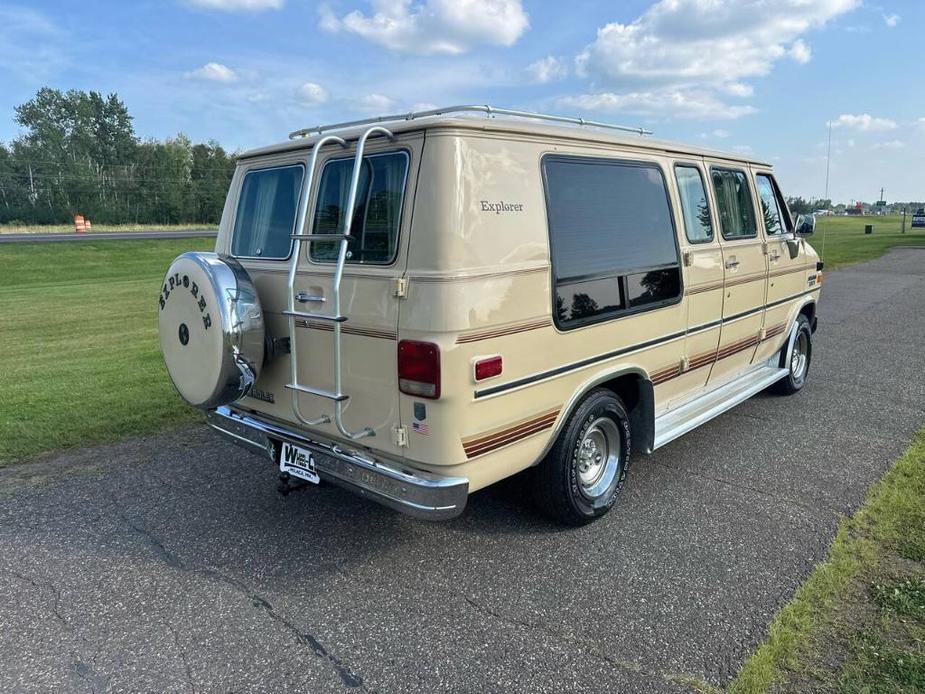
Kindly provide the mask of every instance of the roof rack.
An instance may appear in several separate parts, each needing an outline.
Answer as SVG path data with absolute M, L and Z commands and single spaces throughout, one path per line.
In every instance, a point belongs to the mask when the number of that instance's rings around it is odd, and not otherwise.
M 316 134 L 358 126 L 401 120 L 409 121 L 423 118 L 456 113 L 485 113 L 488 119 L 497 115 L 512 116 L 530 119 L 609 129 L 635 133 L 643 136 L 652 134 L 652 132 L 643 128 L 604 123 L 585 119 L 498 108 L 487 105 L 459 105 L 423 111 L 397 114 L 311 127 L 295 131 L 289 134 L 290 139 L 304 138 Z

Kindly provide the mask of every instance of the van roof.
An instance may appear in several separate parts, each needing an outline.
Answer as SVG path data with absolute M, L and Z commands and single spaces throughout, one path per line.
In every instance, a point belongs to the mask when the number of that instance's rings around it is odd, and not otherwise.
M 291 140 L 246 151 L 238 155 L 239 160 L 303 149 L 310 149 L 322 136 L 333 132 L 347 141 L 358 138 L 372 125 L 381 125 L 396 133 L 442 129 L 450 129 L 527 135 L 557 140 L 568 140 L 621 145 L 642 150 L 657 151 L 674 155 L 701 156 L 755 164 L 770 167 L 769 163 L 746 154 L 727 152 L 659 139 L 626 131 L 635 129 L 607 126 L 577 119 L 572 123 L 542 121 L 531 115 L 520 116 L 494 115 L 499 111 L 493 110 L 489 118 L 484 112 L 481 116 L 438 112 L 431 115 L 373 119 L 335 129 L 312 128 L 314 135 L 307 135 L 308 131 L 299 131 Z

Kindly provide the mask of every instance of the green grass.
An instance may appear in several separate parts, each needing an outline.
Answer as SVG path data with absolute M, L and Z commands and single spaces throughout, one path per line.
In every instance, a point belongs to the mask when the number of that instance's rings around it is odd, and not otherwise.
M 908 450 L 869 491 L 861 508 L 854 516 L 842 521 L 826 561 L 818 565 L 770 625 L 768 637 L 746 663 L 728 691 L 749 694 L 770 691 L 925 692 L 925 484 L 925 429 L 921 430 Z
M 157 241 L 102 241 L 77 244 L 28 244 L 0 245 L 0 352 L 3 356 L 0 384 L 0 465 L 25 460 L 41 452 L 99 442 L 111 441 L 196 419 L 196 414 L 179 400 L 164 369 L 157 342 L 157 300 L 159 284 L 170 261 L 184 250 L 210 250 L 215 242 L 209 238 Z
M 817 217 L 816 233 L 809 241 L 825 261 L 826 270 L 879 257 L 892 247 L 908 245 L 925 246 L 925 229 L 921 228 L 911 229 L 911 214 L 906 217 L 906 234 L 901 233 L 901 216 L 893 216 L 876 217 Z M 875 231 L 869 235 L 864 235 L 864 228 L 867 223 L 873 225 Z
M 192 230 L 217 230 L 217 224 L 199 224 L 190 223 L 186 224 L 92 224 L 92 233 L 103 232 L 163 231 Z M 74 224 L 35 225 L 24 225 L 0 224 L 0 234 L 45 233 L 74 233 Z

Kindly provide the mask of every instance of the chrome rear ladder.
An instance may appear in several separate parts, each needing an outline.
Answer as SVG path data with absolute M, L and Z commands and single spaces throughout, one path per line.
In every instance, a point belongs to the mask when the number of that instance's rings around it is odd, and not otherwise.
M 282 313 L 288 317 L 290 344 L 290 383 L 285 386 L 292 391 L 292 407 L 297 420 L 309 426 L 331 423 L 331 418 L 325 414 L 315 419 L 305 419 L 300 410 L 299 397 L 302 392 L 334 401 L 334 423 L 341 434 L 352 440 L 375 435 L 374 429 L 368 427 L 356 432 L 349 431 L 343 423 L 343 406 L 350 396 L 345 394 L 342 387 L 342 324 L 349 319 L 341 313 L 340 288 L 346 262 L 360 179 L 366 142 L 369 136 L 380 133 L 392 140 L 395 136 L 385 127 L 374 126 L 367 129 L 358 140 L 341 234 L 303 234 L 310 205 L 310 197 L 321 148 L 328 143 L 336 143 L 343 147 L 348 147 L 344 139 L 333 135 L 324 136 L 314 144 L 303 187 L 295 230 L 291 236 L 294 242 L 288 277 L 288 309 Z M 296 299 L 295 284 L 303 243 L 338 241 L 339 247 L 331 293 L 333 313 L 329 314 L 299 311 L 295 307 Z M 330 391 L 301 384 L 298 379 L 297 319 L 330 322 L 333 327 L 334 390 Z

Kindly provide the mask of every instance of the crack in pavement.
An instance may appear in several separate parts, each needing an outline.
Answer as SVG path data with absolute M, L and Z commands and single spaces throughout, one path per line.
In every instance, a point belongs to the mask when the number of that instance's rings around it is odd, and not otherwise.
M 681 684 L 695 689 L 694 684 L 705 684 L 702 679 L 688 674 L 673 673 L 647 669 L 635 662 L 616 658 L 607 653 L 602 644 L 592 640 L 582 641 L 571 635 L 557 632 L 546 626 L 529 622 L 525 620 L 504 615 L 478 602 L 466 595 L 458 594 L 471 607 L 479 612 L 511 626 L 540 632 L 559 643 L 572 646 L 577 646 L 587 653 L 625 672 L 642 675 L 674 684 Z
M 278 612 L 270 602 L 250 588 L 246 583 L 211 567 L 198 567 L 188 566 L 177 556 L 168 550 L 160 539 L 145 527 L 138 524 L 127 516 L 115 496 L 110 493 L 110 500 L 118 516 L 143 542 L 154 555 L 170 568 L 183 572 L 203 576 L 231 587 L 248 599 L 254 607 L 261 610 L 275 622 L 291 633 L 299 643 L 306 646 L 318 657 L 327 662 L 345 687 L 371 691 L 364 683 L 363 678 L 357 674 L 342 660 L 330 653 L 311 633 L 303 632 L 294 624 Z
M 700 479 L 724 485 L 734 489 L 753 492 L 770 499 L 795 506 L 819 518 L 829 520 L 833 518 L 839 521 L 845 516 L 842 512 L 831 508 L 820 508 L 795 499 L 774 494 L 762 489 L 742 484 L 737 484 L 722 478 L 697 473 L 683 468 L 679 468 L 650 459 L 647 464 L 655 465 L 674 472 L 691 476 Z
M 191 668 L 186 650 L 181 644 L 178 631 L 170 623 L 165 621 L 164 626 L 171 632 L 175 644 L 180 654 L 180 657 L 184 666 L 187 682 L 192 693 L 195 694 L 196 690 L 192 676 Z
M 89 684 L 92 692 L 99 692 L 105 690 L 109 682 L 110 677 L 106 676 L 98 675 L 90 665 L 82 661 L 75 661 L 71 667 L 71 671 Z
M 61 596 L 61 589 L 53 582 L 46 579 L 41 581 L 11 569 L 7 569 L 8 573 L 22 581 L 27 583 L 40 590 L 49 590 L 53 596 L 50 611 L 56 620 L 60 622 L 70 633 L 85 645 L 91 647 L 94 645 L 84 636 L 78 632 L 76 626 L 71 623 L 60 611 Z

